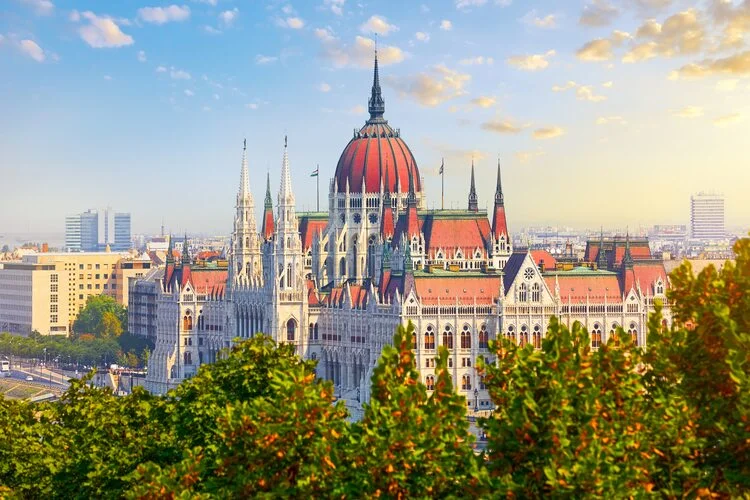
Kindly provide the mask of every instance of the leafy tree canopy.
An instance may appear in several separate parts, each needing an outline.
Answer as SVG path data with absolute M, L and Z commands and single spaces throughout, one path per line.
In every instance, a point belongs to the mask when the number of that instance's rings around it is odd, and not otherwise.
M 112 297 L 105 295 L 93 295 L 88 297 L 86 305 L 79 313 L 73 325 L 73 329 L 76 334 L 81 334 L 90 333 L 101 338 L 116 338 L 127 330 L 127 314 L 126 309 L 122 306 Z

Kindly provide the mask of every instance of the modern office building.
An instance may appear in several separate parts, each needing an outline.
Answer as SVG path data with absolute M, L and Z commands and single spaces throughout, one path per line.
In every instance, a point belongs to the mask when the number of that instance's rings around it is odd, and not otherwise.
M 99 240 L 99 222 L 98 213 L 94 210 L 87 210 L 86 212 L 66 217 L 66 225 L 65 246 L 67 251 L 72 252 L 94 252 L 98 250 Z
M 129 253 L 101 252 L 70 252 L 65 253 L 42 253 L 25 255 L 21 261 L 5 262 L 0 270 L 0 331 L 22 334 L 27 334 L 34 330 L 44 335 L 53 334 L 66 335 L 70 333 L 70 327 L 90 296 L 104 294 L 110 296 L 126 307 L 129 299 L 129 279 L 141 277 L 151 269 L 150 259 L 133 259 Z
M 130 213 L 114 213 L 114 243 L 111 248 L 116 251 L 124 251 L 130 249 L 132 245 L 131 236 L 131 217 Z
M 707 194 L 702 192 L 695 195 L 691 196 L 691 237 L 698 240 L 715 241 L 726 239 L 724 204 L 724 199 L 723 195 L 717 194 Z

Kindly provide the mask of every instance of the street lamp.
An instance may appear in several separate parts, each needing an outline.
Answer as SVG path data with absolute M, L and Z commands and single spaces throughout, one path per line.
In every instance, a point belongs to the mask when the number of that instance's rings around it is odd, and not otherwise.
M 477 412 L 478 410 L 478 392 L 479 392 L 477 388 L 474 389 L 475 404 L 474 411 Z

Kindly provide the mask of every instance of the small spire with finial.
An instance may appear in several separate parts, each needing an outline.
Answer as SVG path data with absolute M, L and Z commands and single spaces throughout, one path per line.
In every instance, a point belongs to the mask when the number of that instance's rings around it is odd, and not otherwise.
M 476 191 L 475 183 L 474 162 L 472 155 L 471 173 L 470 190 L 468 202 L 468 210 L 473 211 L 478 211 L 478 197 Z

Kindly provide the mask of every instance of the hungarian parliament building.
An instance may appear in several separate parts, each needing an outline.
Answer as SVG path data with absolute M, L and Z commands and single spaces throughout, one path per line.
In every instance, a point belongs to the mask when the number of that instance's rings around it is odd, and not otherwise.
M 664 320 L 671 321 L 665 294 L 669 282 L 662 260 L 653 257 L 646 240 L 622 236 L 591 239 L 582 258 L 539 250 L 514 248 L 508 226 L 499 164 L 492 213 L 479 209 L 472 164 L 465 210 L 427 210 L 423 182 L 414 156 L 398 130 L 385 119 L 376 55 L 368 119 L 345 146 L 329 185 L 327 212 L 297 212 L 286 141 L 282 155 L 280 183 L 274 208 L 268 178 L 262 220 L 257 224 L 246 147 L 243 152 L 231 243 L 224 260 L 191 259 L 187 242 L 180 253 L 170 245 L 165 264 L 131 286 L 129 317 L 131 331 L 150 336 L 156 343 L 149 360 L 146 389 L 162 394 L 196 373 L 201 364 L 214 362 L 232 344 L 262 333 L 281 343 L 294 344 L 300 357 L 317 360 L 317 376 L 333 381 L 336 397 L 344 401 L 355 418 L 369 399 L 371 377 L 383 347 L 391 343 L 397 325 L 414 323 L 413 347 L 421 377 L 429 392 L 435 385 L 435 360 L 439 346 L 449 349 L 449 368 L 457 391 L 465 396 L 469 410 L 490 410 L 491 402 L 475 364 L 478 357 L 493 362 L 489 341 L 502 337 L 539 349 L 552 315 L 570 327 L 576 320 L 588 329 L 595 350 L 621 327 L 638 345 L 645 346 L 647 321 L 656 301 L 664 303 Z

